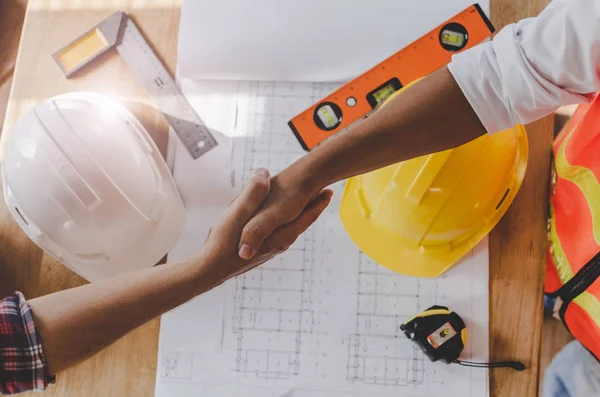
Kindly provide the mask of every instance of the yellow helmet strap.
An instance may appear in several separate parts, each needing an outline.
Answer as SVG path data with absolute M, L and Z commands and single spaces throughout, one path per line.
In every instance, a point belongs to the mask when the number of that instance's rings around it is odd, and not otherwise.
M 464 366 L 486 368 L 511 368 L 518 371 L 525 370 L 525 364 L 515 361 L 507 361 L 487 363 L 474 362 L 459 360 L 459 357 L 463 350 L 466 343 L 466 325 L 460 316 L 446 307 L 442 306 L 433 306 L 401 325 L 401 329 L 409 339 L 413 340 L 421 349 L 430 360 L 434 362 L 440 360 L 448 364 L 455 363 Z

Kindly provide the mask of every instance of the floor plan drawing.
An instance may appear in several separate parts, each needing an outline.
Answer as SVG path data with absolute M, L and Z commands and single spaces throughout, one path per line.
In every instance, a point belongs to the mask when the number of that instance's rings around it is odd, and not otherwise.
M 301 243 L 290 250 L 288 255 L 265 265 L 253 272 L 237 277 L 234 300 L 233 333 L 237 335 L 236 371 L 267 379 L 273 378 L 280 379 L 299 374 L 301 346 L 304 334 L 311 334 L 313 330 L 313 313 L 311 309 L 311 296 L 312 280 L 310 251 L 305 247 L 310 244 L 311 233 L 302 237 Z M 287 257 L 298 258 L 297 262 L 287 263 Z
M 401 324 L 426 308 L 420 306 L 421 280 L 405 285 L 403 277 L 380 266 L 361 253 L 359 257 L 355 332 L 351 335 L 349 343 L 349 363 L 348 380 L 362 382 L 366 384 L 397 385 L 422 384 L 424 380 L 424 355 L 416 346 L 410 346 L 404 343 L 404 336 L 400 328 Z
M 299 374 L 301 362 L 300 355 L 302 344 L 314 331 L 313 286 L 315 281 L 313 271 L 315 256 L 315 228 L 308 230 L 286 253 L 254 271 L 237 278 L 235 283 L 233 331 L 237 336 L 236 372 L 267 379 L 287 379 L 291 376 Z M 333 84 L 282 84 L 250 82 L 239 86 L 238 97 L 244 110 L 238 114 L 239 132 L 245 139 L 234 141 L 234 160 L 238 151 L 243 151 L 242 161 L 233 172 L 239 178 L 234 182 L 244 187 L 253 170 L 260 167 L 268 168 L 273 175 L 284 169 L 301 155 L 298 143 L 291 140 L 289 132 L 279 127 L 288 120 L 293 110 L 309 104 L 336 88 Z
M 430 397 L 441 395 L 450 388 L 466 397 L 488 397 L 487 370 L 431 362 L 400 330 L 401 324 L 434 304 L 449 306 L 464 318 L 470 331 L 464 359 L 486 360 L 488 352 L 488 272 L 487 241 L 483 242 L 454 268 L 438 279 L 420 279 L 404 276 L 375 263 L 356 247 L 345 232 L 338 213 L 344 181 L 333 184 L 334 198 L 325 212 L 285 253 L 163 316 L 161 326 L 156 396 L 180 396 L 301 397 L 385 396 Z M 337 88 L 335 84 L 248 82 L 238 82 L 231 94 L 235 99 L 235 130 L 231 135 L 230 169 L 224 174 L 234 192 L 242 189 L 253 169 L 265 167 L 274 175 L 305 154 L 287 126 L 289 119 Z M 183 239 L 205 232 L 202 220 L 212 209 L 193 208 L 188 218 L 193 218 Z M 171 255 L 176 256 L 187 247 L 176 247 Z M 203 117 L 200 105 L 196 111 Z
M 164 357 L 161 376 L 167 379 L 182 380 L 191 380 L 191 374 L 193 366 L 193 353 L 182 351 L 169 351 Z

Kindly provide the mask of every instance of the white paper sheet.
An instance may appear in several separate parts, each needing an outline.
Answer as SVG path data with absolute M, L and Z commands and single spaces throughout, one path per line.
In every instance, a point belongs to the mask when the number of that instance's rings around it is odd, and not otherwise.
M 487 241 L 483 242 L 458 265 L 442 277 L 433 280 L 404 277 L 377 265 L 360 253 L 344 231 L 337 213 L 344 184 L 337 183 L 332 204 L 319 220 L 283 255 L 164 315 L 161 324 L 156 395 L 160 397 L 270 397 L 400 396 L 429 397 L 453 395 L 468 397 L 488 397 L 488 370 L 430 362 L 417 347 L 402 334 L 398 325 L 433 304 L 447 305 L 464 317 L 469 329 L 467 345 L 463 359 L 486 362 L 488 354 L 488 258 Z M 179 143 L 176 148 L 175 177 L 187 207 L 187 224 L 181 239 L 169 254 L 170 261 L 180 259 L 199 251 L 210 225 L 244 184 L 253 169 L 263 166 L 276 173 L 304 154 L 286 124 L 291 117 L 336 88 L 333 84 L 247 82 L 230 83 L 184 81 L 180 82 L 183 91 L 208 125 L 218 131 L 219 148 L 193 162 Z
M 181 78 L 202 79 L 325 82 L 345 82 L 357 76 L 412 42 L 472 4 L 472 0 L 301 0 L 297 1 L 275 0 L 184 0 L 180 24 L 178 74 Z M 489 0 L 479 2 L 485 14 L 489 15 Z

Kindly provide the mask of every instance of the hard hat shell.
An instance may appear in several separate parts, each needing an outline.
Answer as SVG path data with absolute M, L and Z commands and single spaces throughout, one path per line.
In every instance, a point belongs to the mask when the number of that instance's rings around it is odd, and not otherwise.
M 341 203 L 340 216 L 345 229 L 358 247 L 374 261 L 394 271 L 411 276 L 430 278 L 440 276 L 479 243 L 494 227 L 509 207 L 521 186 L 526 169 L 528 154 L 528 142 L 524 127 L 518 124 L 514 128 L 493 134 L 487 134 L 454 149 L 419 157 L 351 178 L 347 181 Z M 387 104 L 402 91 L 398 91 L 388 99 Z
M 153 266 L 161 260 L 179 237 L 184 224 L 184 207 L 167 165 L 155 144 L 141 123 L 127 110 L 117 102 L 103 95 L 92 93 L 71 93 L 50 98 L 31 109 L 13 128 L 2 164 L 2 179 L 4 198 L 11 213 L 24 232 L 40 247 L 87 280 L 94 281 Z

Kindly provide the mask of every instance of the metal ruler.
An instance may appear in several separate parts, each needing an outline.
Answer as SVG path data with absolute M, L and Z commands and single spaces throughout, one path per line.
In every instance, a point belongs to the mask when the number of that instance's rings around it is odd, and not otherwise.
M 115 47 L 128 66 L 145 88 L 193 158 L 196 159 L 217 146 L 217 142 L 209 129 L 195 112 L 165 68 L 146 41 L 132 20 L 124 12 L 116 12 L 97 25 L 80 36 L 53 54 L 54 59 L 62 72 L 68 78 L 102 54 Z

